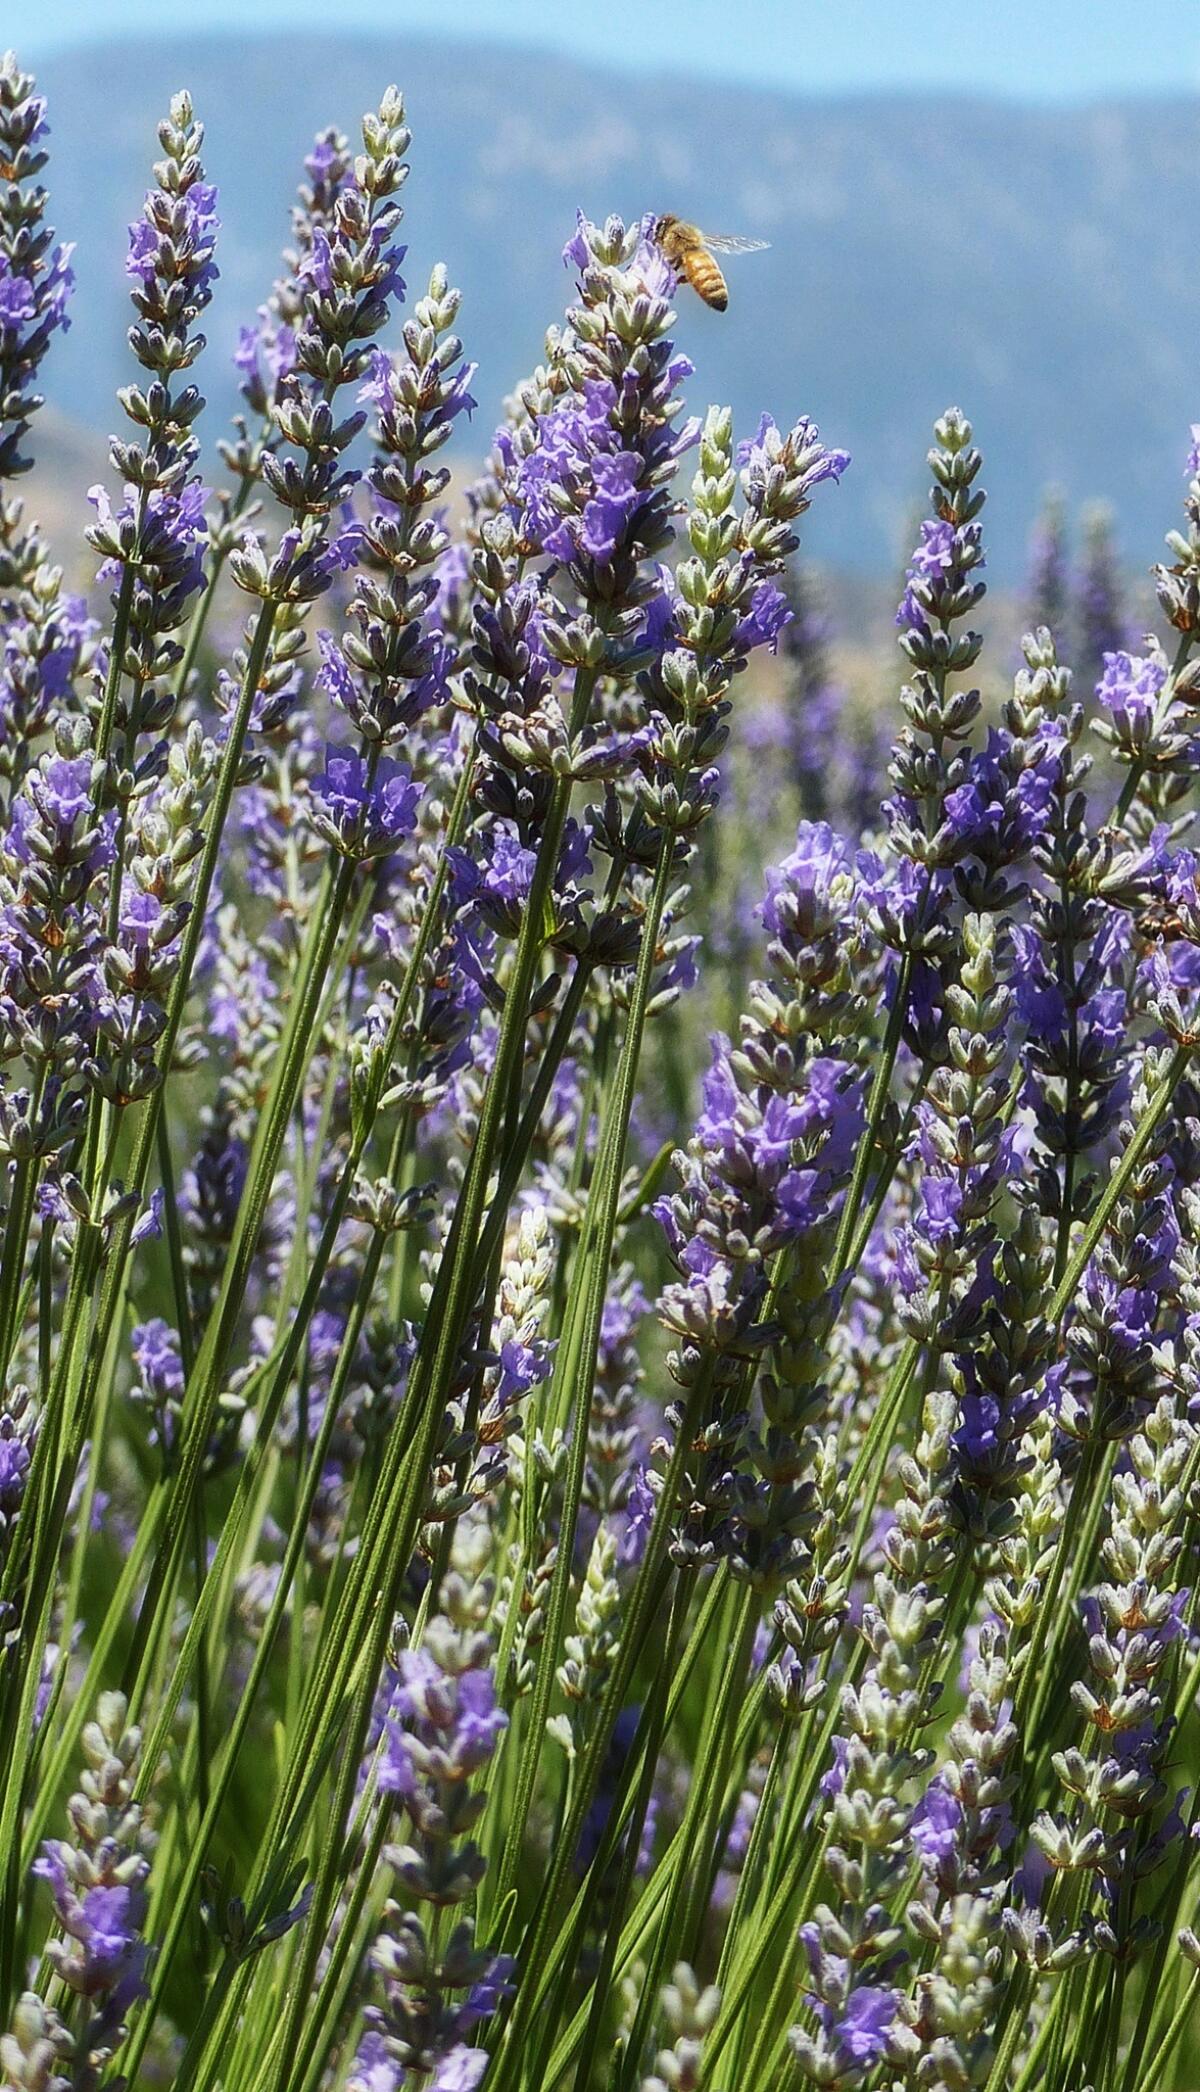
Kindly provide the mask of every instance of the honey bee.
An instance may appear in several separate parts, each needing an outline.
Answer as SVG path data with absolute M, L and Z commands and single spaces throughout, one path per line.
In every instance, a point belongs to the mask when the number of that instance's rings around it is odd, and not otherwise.
M 1161 942 L 1166 943 L 1178 941 L 1188 937 L 1189 932 L 1179 912 L 1163 899 L 1151 903 L 1134 918 L 1134 927 L 1139 937 L 1146 943 Z
M 715 310 L 724 312 L 728 303 L 727 285 L 712 251 L 727 254 L 764 250 L 769 243 L 758 239 L 708 234 L 670 213 L 656 219 L 653 237 L 680 282 L 687 281 L 705 303 Z

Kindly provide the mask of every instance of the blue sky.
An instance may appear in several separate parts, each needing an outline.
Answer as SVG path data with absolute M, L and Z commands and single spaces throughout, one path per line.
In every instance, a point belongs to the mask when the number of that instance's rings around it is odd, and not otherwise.
M 20 55 L 34 63 L 42 53 L 113 36 L 298 27 L 481 37 L 557 49 L 590 63 L 616 62 L 650 70 L 686 66 L 722 77 L 824 93 L 894 88 L 975 89 L 1026 99 L 1070 101 L 1167 90 L 1194 92 L 1200 85 L 1200 0 L 953 0 L 437 0 L 253 0 L 47 0 L 21 7 Z

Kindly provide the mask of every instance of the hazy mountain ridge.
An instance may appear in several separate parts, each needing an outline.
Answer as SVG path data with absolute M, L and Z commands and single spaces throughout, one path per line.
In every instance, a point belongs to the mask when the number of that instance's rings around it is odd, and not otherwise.
M 1200 291 L 1188 236 L 1200 101 L 1146 101 L 1071 111 L 905 98 L 829 102 L 584 70 L 562 59 L 402 38 L 174 39 L 102 46 L 46 60 L 40 76 L 51 102 L 51 212 L 62 236 L 78 242 L 76 326 L 55 348 L 45 387 L 58 412 L 100 434 L 114 423 L 114 388 L 129 377 L 123 243 L 155 153 L 154 123 L 172 89 L 187 83 L 208 129 L 207 166 L 220 187 L 225 231 L 204 371 L 210 441 L 237 402 L 228 360 L 238 325 L 266 295 L 287 230 L 289 202 L 311 133 L 330 120 L 349 131 L 391 78 L 404 86 L 415 140 L 406 199 L 410 288 L 442 257 L 465 294 L 461 331 L 480 367 L 474 437 L 482 451 L 503 395 L 533 362 L 570 289 L 558 258 L 579 203 L 593 215 L 663 208 L 772 240 L 770 252 L 730 263 L 732 306 L 722 318 L 681 297 L 679 337 L 697 364 L 694 400 L 730 399 L 743 426 L 767 406 L 781 419 L 807 410 L 855 459 L 842 489 L 814 511 L 811 543 L 828 560 L 887 571 L 924 482 L 923 456 L 934 414 L 954 400 L 970 412 L 988 461 L 988 538 L 997 579 L 1017 570 L 1031 511 L 1046 482 L 1117 503 L 1124 554 L 1144 566 L 1177 516 L 1189 420 L 1200 415 Z

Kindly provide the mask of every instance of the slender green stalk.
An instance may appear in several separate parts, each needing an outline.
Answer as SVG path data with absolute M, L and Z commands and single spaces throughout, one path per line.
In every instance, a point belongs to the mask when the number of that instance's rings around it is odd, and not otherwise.
M 751 1652 L 755 1622 L 749 1589 L 738 1593 L 741 1621 L 730 1642 L 708 1728 L 693 1769 L 678 1848 L 679 1855 L 646 1963 L 639 2005 L 618 2081 L 618 2092 L 632 2092 L 638 2078 L 668 1956 L 688 1961 L 695 1952 L 695 1937 L 702 1905 L 708 1903 L 708 1858 L 725 1796 L 739 1695 Z
M 1117 1203 L 1154 1140 L 1159 1124 L 1190 1062 L 1191 1049 L 1179 1046 L 1172 1057 L 1164 1077 L 1141 1117 L 1088 1222 L 1052 1297 L 1047 1313 L 1050 1322 L 1057 1324 L 1072 1301 L 1082 1275 L 1106 1227 Z
M 1172 2056 L 1196 2008 L 1200 1991 L 1200 1972 L 1193 1968 L 1171 2020 L 1145 2066 L 1140 2071 L 1135 2081 L 1137 2092 L 1162 2092 L 1167 2082 L 1165 2073 Z
M 847 1269 L 861 1205 L 873 1162 L 881 1124 L 890 1093 L 891 1083 L 907 1013 L 913 962 L 907 951 L 902 957 L 881 1050 L 875 1065 L 864 1130 L 857 1149 L 853 1171 L 843 1206 L 833 1260 L 834 1281 Z
M 656 1506 L 646 1547 L 626 1607 L 624 1630 L 589 1741 L 581 1758 L 572 1799 L 550 1854 L 539 1902 L 523 1945 L 523 1966 L 540 1968 L 558 1926 L 560 1901 L 584 1819 L 621 1708 L 654 1615 L 665 1596 L 663 1575 L 671 1520 L 688 1453 L 708 1397 L 713 1366 L 707 1359 L 688 1391 L 676 1439 Z M 535 2003 L 534 1986 L 527 1986 L 513 2008 L 492 2092 L 508 2092 L 519 2069 L 522 2045 Z
M 547 1608 L 547 1624 L 530 1705 L 529 1730 L 495 1892 L 501 1903 L 514 1885 L 535 1788 L 555 1672 L 559 1660 L 570 1585 L 575 1530 L 587 1455 L 587 1416 L 590 1407 L 620 1199 L 622 1172 L 642 1041 L 673 860 L 673 837 L 667 834 L 660 849 L 610 1108 L 601 1137 L 600 1151 L 576 1261 L 573 1290 L 580 1307 L 559 1354 L 563 1397 L 570 1419 L 570 1447 L 554 1573 Z

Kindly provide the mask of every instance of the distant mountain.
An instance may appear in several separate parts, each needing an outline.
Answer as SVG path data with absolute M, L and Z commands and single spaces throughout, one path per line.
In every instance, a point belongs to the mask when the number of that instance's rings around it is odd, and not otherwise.
M 1200 101 L 1146 101 L 1069 111 L 941 99 L 807 100 L 674 78 L 632 79 L 541 56 L 404 38 L 165 38 L 90 48 L 46 61 L 41 78 L 51 102 L 53 219 L 78 244 L 76 325 L 52 356 L 47 391 L 60 414 L 98 434 L 114 423 L 114 388 L 128 377 L 123 244 L 156 150 L 154 124 L 171 90 L 186 83 L 207 126 L 208 171 L 220 186 L 225 230 L 204 375 L 211 433 L 235 403 L 228 361 L 237 326 L 268 290 L 302 156 L 313 131 L 332 120 L 349 132 L 392 78 L 405 89 L 415 139 L 406 201 L 410 285 L 442 257 L 465 292 L 462 331 L 479 365 L 480 411 L 469 437 L 483 451 L 503 395 L 533 362 L 570 289 L 558 257 L 579 203 L 593 216 L 661 208 L 771 240 L 770 252 L 730 263 L 731 309 L 722 317 L 681 296 L 679 336 L 696 363 L 695 401 L 730 400 L 744 428 L 766 407 L 781 419 L 810 411 L 855 460 L 843 487 L 814 511 L 809 544 L 824 560 L 887 574 L 925 487 L 924 456 L 934 415 L 953 402 L 970 412 L 987 459 L 989 552 L 996 580 L 1018 574 L 1031 514 L 1046 484 L 1116 504 L 1123 555 L 1144 568 L 1177 518 L 1189 421 L 1200 416 L 1200 285 L 1193 235 Z

